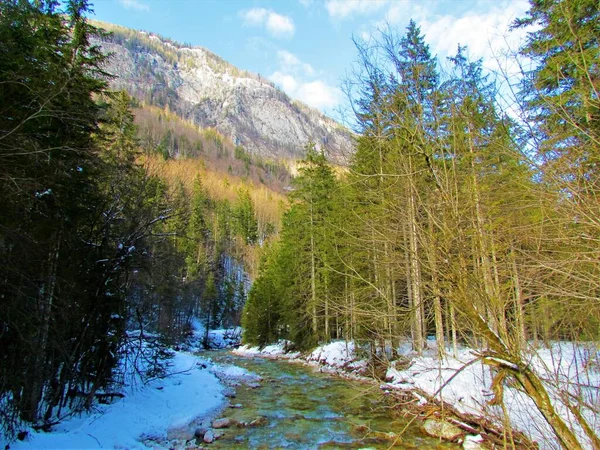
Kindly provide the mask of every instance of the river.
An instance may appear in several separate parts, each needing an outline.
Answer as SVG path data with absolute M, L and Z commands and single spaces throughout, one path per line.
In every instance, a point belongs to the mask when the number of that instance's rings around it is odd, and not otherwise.
M 416 449 L 457 449 L 459 445 L 441 442 L 424 434 L 409 418 L 404 418 L 398 408 L 392 408 L 392 399 L 381 392 L 375 384 L 346 380 L 321 373 L 313 368 L 299 364 L 256 357 L 252 358 L 238 356 L 223 352 L 206 352 L 201 356 L 212 358 L 215 362 L 238 365 L 263 377 L 259 387 L 241 386 L 237 388 L 237 397 L 230 400 L 232 404 L 241 404 L 242 408 L 228 408 L 222 415 L 234 421 L 247 423 L 263 416 L 266 420 L 263 426 L 241 428 L 233 427 L 224 430 L 224 435 L 209 447 L 215 449 L 328 449 L 345 448 L 382 449 L 393 448 Z

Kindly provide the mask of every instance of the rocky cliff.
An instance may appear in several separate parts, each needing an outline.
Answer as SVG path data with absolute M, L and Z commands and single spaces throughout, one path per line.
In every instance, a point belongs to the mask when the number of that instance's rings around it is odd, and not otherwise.
M 332 160 L 340 162 L 349 152 L 352 146 L 351 134 L 341 125 L 318 111 L 291 99 L 271 82 L 257 75 L 238 69 L 204 48 L 179 44 L 154 34 L 104 23 L 96 23 L 113 34 L 98 42 L 104 50 L 112 55 L 108 63 L 107 71 L 117 76 L 112 82 L 114 88 L 124 89 L 141 101 L 169 109 L 202 128 L 212 127 L 251 153 L 278 158 L 297 158 L 303 155 L 304 146 L 311 140 L 324 149 Z

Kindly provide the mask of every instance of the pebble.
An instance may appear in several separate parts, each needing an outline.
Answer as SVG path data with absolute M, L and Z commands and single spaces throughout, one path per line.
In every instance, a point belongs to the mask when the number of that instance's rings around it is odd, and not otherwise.
M 212 422 L 212 427 L 216 429 L 225 428 L 229 427 L 231 423 L 230 419 L 228 418 L 219 418 L 221 419 L 217 419 Z
M 207 430 L 205 434 L 204 435 L 203 439 L 205 443 L 211 443 L 216 439 L 212 430 Z

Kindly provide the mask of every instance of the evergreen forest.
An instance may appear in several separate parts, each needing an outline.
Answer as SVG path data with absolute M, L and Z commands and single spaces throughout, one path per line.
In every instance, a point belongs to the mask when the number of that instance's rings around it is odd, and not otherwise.
M 280 239 L 269 246 L 249 295 L 242 320 L 245 342 L 261 346 L 284 339 L 300 350 L 338 339 L 367 343 L 380 358 L 397 359 L 393 351 L 407 340 L 417 355 L 434 343 L 440 358 L 457 353 L 459 344 L 482 349 L 478 357 L 498 371 L 494 383 L 518 382 L 553 429 L 565 449 L 581 448 L 578 439 L 554 408 L 540 378 L 528 367 L 531 345 L 559 340 L 598 342 L 600 330 L 599 274 L 600 267 L 599 224 L 600 87 L 599 10 L 596 1 L 533 1 L 526 17 L 514 21 L 513 29 L 536 26 L 514 58 L 530 60 L 530 66 L 523 65 L 518 86 L 509 77 L 503 87 L 483 71 L 482 62 L 469 60 L 467 48 L 459 46 L 455 55 L 443 63 L 434 58 L 418 25 L 412 20 L 403 35 L 393 28 L 382 29 L 373 41 L 357 41 L 358 65 L 346 85 L 356 119 L 358 136 L 352 162 L 340 176 L 322 153 L 310 145 L 294 184 L 290 209 L 284 214 Z M 580 414 L 577 419 L 598 447 L 598 435 Z M 507 89 L 515 93 L 514 104 L 501 99 Z M 579 399 L 563 399 L 571 410 L 577 409 Z
M 418 24 L 411 20 L 405 31 L 386 26 L 369 40 L 355 39 L 357 63 L 343 86 L 353 113 L 354 147 L 346 164 L 334 163 L 321 143 L 308 142 L 294 177 L 287 161 L 252 154 L 212 128 L 202 130 L 171 111 L 166 90 L 141 98 L 108 87 L 117 75 L 106 71 L 108 57 L 95 42 L 110 34 L 88 19 L 92 9 L 87 0 L 3 0 L 0 9 L 0 431 L 15 438 L 24 422 L 46 431 L 73 411 L 85 410 L 117 392 L 126 381 L 126 366 L 144 358 L 150 377 L 160 376 L 171 348 L 185 345 L 196 320 L 202 323 L 206 348 L 210 329 L 243 327 L 243 343 L 261 347 L 284 340 L 289 348 L 304 351 L 336 340 L 355 341 L 376 365 L 398 358 L 396 350 L 406 343 L 416 357 L 433 347 L 440 359 L 457 355 L 459 346 L 477 349 L 477 359 L 493 369 L 493 402 L 502 403 L 503 385 L 519 386 L 552 429 L 562 448 L 583 449 L 583 439 L 600 449 L 598 430 L 581 408 L 592 410 L 583 384 L 557 395 L 529 364 L 534 347 L 559 341 L 600 343 L 600 10 L 597 0 L 531 0 L 528 13 L 512 23 L 513 32 L 528 31 L 526 41 L 505 59 L 519 72 L 492 74 L 461 45 L 453 56 L 442 61 L 433 54 Z M 210 64 L 223 69 L 228 65 L 214 54 Z M 570 415 L 570 423 L 559 410 L 557 398 Z

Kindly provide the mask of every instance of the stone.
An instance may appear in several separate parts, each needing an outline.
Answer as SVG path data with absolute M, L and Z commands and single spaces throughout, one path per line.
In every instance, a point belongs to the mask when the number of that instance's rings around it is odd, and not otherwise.
M 256 427 L 263 426 L 267 424 L 267 420 L 265 417 L 261 416 L 253 420 L 246 425 L 249 427 Z
M 225 391 L 223 395 L 228 398 L 235 398 L 236 396 L 236 392 L 234 391 L 236 390 L 230 389 L 226 391 Z
M 207 430 L 205 434 L 204 433 L 203 441 L 206 443 L 212 443 L 215 439 L 214 434 L 212 430 Z
M 219 418 L 221 419 L 217 419 L 212 422 L 212 427 L 216 429 L 224 428 L 228 428 L 231 424 L 231 422 L 229 418 Z
M 198 438 L 202 439 L 208 430 L 206 427 L 200 426 L 195 429 L 194 434 L 195 437 Z
M 187 427 L 181 427 L 183 428 L 171 429 L 167 429 L 167 441 L 187 441 L 193 439 L 195 435 L 194 430 Z
M 463 436 L 463 431 L 456 426 L 450 423 L 446 422 L 442 420 L 432 419 L 428 419 L 423 422 L 422 428 L 424 432 L 433 437 L 440 438 L 444 440 L 450 441 L 454 441 Z

